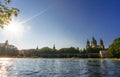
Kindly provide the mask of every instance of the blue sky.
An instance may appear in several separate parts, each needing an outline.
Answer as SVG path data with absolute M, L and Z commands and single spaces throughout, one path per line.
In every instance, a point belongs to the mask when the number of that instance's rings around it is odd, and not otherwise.
M 27 20 L 29 20 L 24 23 L 23 23 L 25 31 L 23 32 L 22 37 L 18 38 L 16 38 L 13 36 L 11 36 L 11 39 L 3 35 L 5 34 L 0 33 L 1 38 L 0 39 L 1 40 L 0 42 L 4 42 L 5 40 L 9 40 L 10 43 L 16 45 L 19 49 L 23 49 L 36 48 L 38 44 L 39 49 L 40 48 L 48 46 L 49 47 L 53 47 L 53 44 L 55 44 L 57 49 L 58 48 L 69 47 L 73 46 L 75 47 L 84 48 L 86 44 L 86 40 L 89 39 L 90 41 L 94 35 L 95 38 L 98 42 L 99 43 L 100 38 L 102 38 L 106 47 L 108 47 L 112 42 L 115 38 L 120 36 L 120 1 L 118 0 L 13 0 L 10 6 L 12 6 L 16 7 L 20 9 L 20 13 L 18 17 L 14 19 L 21 21 L 20 22 Z

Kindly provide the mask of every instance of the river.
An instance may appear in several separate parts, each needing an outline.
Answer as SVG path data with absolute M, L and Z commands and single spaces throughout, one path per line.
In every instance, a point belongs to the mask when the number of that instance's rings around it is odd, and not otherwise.
M 120 77 L 120 60 L 106 60 L 98 59 L 100 60 L 94 59 L 96 60 L 84 59 L 50 59 L 34 58 L 0 58 L 0 77 Z

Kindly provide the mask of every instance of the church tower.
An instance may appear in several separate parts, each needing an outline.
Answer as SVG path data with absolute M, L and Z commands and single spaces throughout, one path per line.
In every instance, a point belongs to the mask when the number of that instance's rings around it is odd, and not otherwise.
M 38 50 L 39 49 L 37 45 L 36 50 Z
M 86 49 L 90 48 L 90 44 L 89 40 L 87 40 L 86 47 Z
M 103 49 L 104 49 L 104 43 L 102 39 L 100 39 L 100 48 Z
M 55 44 L 53 46 L 53 51 L 56 51 Z
M 92 37 L 91 46 L 93 48 L 95 48 L 97 46 L 97 42 L 94 37 Z

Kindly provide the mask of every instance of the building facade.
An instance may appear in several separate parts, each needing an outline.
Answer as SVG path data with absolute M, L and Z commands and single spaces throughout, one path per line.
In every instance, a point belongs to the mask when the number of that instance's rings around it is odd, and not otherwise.
M 104 43 L 102 39 L 101 38 L 98 46 L 96 39 L 93 37 L 91 41 L 91 43 L 88 39 L 86 45 L 86 49 L 93 48 L 99 48 L 103 50 L 106 49 L 104 47 Z

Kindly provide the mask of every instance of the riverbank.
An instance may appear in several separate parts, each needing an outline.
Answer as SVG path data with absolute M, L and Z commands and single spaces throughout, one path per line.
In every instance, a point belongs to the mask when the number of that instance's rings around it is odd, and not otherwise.
M 68 58 L 48 58 L 36 57 L 19 57 L 13 56 L 15 57 L 0 57 L 1 58 L 28 58 L 32 59 L 30 58 L 35 59 L 33 58 L 38 59 L 74 59 L 87 60 L 120 60 L 120 58 L 74 58 L 76 57 Z

